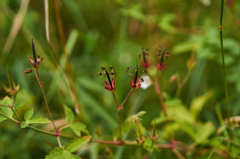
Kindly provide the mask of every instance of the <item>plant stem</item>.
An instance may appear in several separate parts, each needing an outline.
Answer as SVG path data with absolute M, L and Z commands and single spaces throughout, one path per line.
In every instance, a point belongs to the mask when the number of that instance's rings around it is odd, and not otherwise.
M 47 135 L 56 136 L 56 133 L 47 131 L 39 128 L 37 128 L 29 125 L 25 128 L 28 128 L 34 130 L 34 131 L 42 133 Z M 0 112 L 0 115 L 17 124 L 21 123 L 20 122 L 19 120 L 12 118 L 9 117 L 5 115 Z M 60 136 L 66 138 L 72 139 L 75 137 L 67 136 L 69 135 L 60 134 Z
M 185 158 L 180 152 L 175 149 L 172 149 L 172 152 L 180 159 L 185 159 Z
M 223 75 L 225 94 L 225 102 L 227 106 L 227 118 L 230 119 L 231 113 L 230 103 L 229 99 L 229 95 L 227 81 L 227 72 L 225 64 L 225 59 L 224 52 L 223 48 L 224 50 L 223 35 L 223 21 L 224 5 L 224 0 L 221 0 L 220 15 L 219 33 L 220 37 L 220 43 L 221 55 L 223 71 Z M 229 121 L 228 126 L 228 131 L 227 131 L 231 141 L 233 139 L 233 135 L 231 131 L 231 124 Z M 232 148 L 232 144 L 230 142 L 230 149 Z
M 116 95 L 114 91 L 112 93 L 117 109 L 118 113 L 118 122 L 119 132 L 120 140 L 122 140 L 122 131 L 121 116 L 121 111 L 122 107 L 120 106 L 116 97 Z
M 155 91 L 157 95 L 158 96 L 162 111 L 165 117 L 167 117 L 168 116 L 165 105 L 164 100 L 162 95 L 160 86 L 158 82 L 158 78 L 156 76 L 155 81 L 151 76 L 151 78 L 154 83 Z
M 54 128 L 56 132 L 56 134 L 58 134 L 59 133 L 53 118 L 53 116 L 49 107 L 46 96 L 42 83 L 40 79 L 40 78 L 37 68 L 33 68 L 35 76 L 40 87 L 41 92 L 44 99 L 44 101 L 48 114 L 49 117 Z M 59 135 L 56 135 L 57 140 L 59 147 L 63 148 L 62 144 L 61 143 L 60 137 Z
M 221 6 L 220 11 L 221 9 L 220 16 L 220 23 L 219 27 L 220 41 L 221 56 L 222 62 L 223 72 L 224 76 L 224 80 L 225 96 L 225 101 L 227 105 L 227 109 L 228 119 L 230 116 L 231 112 L 230 107 L 229 96 L 227 82 L 226 76 L 227 78 L 227 72 L 225 64 L 225 59 L 224 52 L 223 48 L 224 50 L 223 35 L 223 20 L 224 4 L 224 0 L 221 0 Z
M 111 145 L 120 146 L 141 146 L 141 144 L 137 144 L 139 143 L 136 141 L 124 140 L 119 140 L 115 141 L 109 140 L 95 139 L 93 139 L 88 142 L 90 143 L 95 143 Z M 156 144 L 157 148 L 162 149 L 171 149 L 180 159 L 184 159 L 184 157 L 175 149 L 173 149 L 171 144 Z M 56 136 L 56 134 L 52 132 L 51 132 L 38 128 L 28 125 L 30 126 L 25 127 L 28 128 L 40 133 L 52 136 Z M 0 115 L 12 121 L 13 122 L 17 123 L 17 124 L 21 122 L 17 120 L 9 117 L 5 115 L 0 112 Z M 59 134 L 59 138 L 60 136 L 65 138 L 72 139 L 73 139 L 77 137 L 72 137 L 67 135 L 61 134 Z M 61 143 L 62 142 L 58 143 L 61 144 Z M 59 139 L 60 141 L 60 138 Z
M 14 95 L 13 98 L 13 102 L 11 106 L 9 107 L 18 120 L 20 119 L 15 110 L 14 109 L 16 101 L 16 95 Z
M 122 108 L 124 106 L 129 98 L 133 93 L 135 90 L 134 88 L 131 88 L 127 95 L 123 101 L 120 105 Z
M 0 107 L 12 107 L 10 105 L 0 104 Z

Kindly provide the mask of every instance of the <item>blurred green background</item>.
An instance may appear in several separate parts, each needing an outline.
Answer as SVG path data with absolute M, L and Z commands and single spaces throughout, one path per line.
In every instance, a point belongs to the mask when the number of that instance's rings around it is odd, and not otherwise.
M 226 106 L 224 99 L 223 74 L 220 55 L 219 35 L 218 30 L 220 0 L 193 0 L 187 1 L 175 0 L 63 0 L 49 1 L 49 18 L 50 46 L 46 38 L 44 1 L 31 0 L 27 6 L 22 5 L 22 12 L 23 20 L 18 32 L 14 36 L 14 18 L 18 14 L 21 3 L 27 3 L 27 0 L 0 0 L 0 81 L 1 85 L 0 92 L 1 99 L 7 95 L 2 86 L 8 84 L 8 70 L 16 83 L 20 83 L 21 91 L 17 102 L 27 106 L 33 106 L 36 114 L 47 117 L 39 87 L 33 75 L 25 75 L 23 71 L 30 67 L 27 57 L 32 55 L 31 48 L 31 40 L 34 39 L 37 52 L 44 60 L 39 71 L 47 94 L 47 98 L 56 120 L 64 117 L 63 104 L 68 105 L 74 112 L 74 105 L 78 103 L 80 110 L 79 119 L 86 124 L 90 134 L 94 135 L 101 130 L 103 138 L 111 139 L 114 130 L 117 126 L 117 115 L 111 94 L 104 89 L 104 80 L 98 76 L 101 66 L 114 66 L 116 73 L 117 96 L 121 101 L 129 90 L 128 82 L 130 78 L 126 71 L 127 66 L 133 67 L 139 61 L 140 48 L 149 48 L 152 54 L 159 48 L 167 48 L 171 53 L 161 77 L 161 85 L 166 102 L 180 102 L 186 110 L 191 106 L 194 100 L 210 91 L 211 95 L 205 102 L 198 117 L 197 122 L 210 122 L 215 128 L 208 137 L 209 142 L 215 142 L 211 139 L 216 137 L 216 131 L 221 126 L 217 113 L 219 106 L 224 118 L 226 117 Z M 239 101 L 240 87 L 240 65 L 239 61 L 240 49 L 239 41 L 240 37 L 240 1 L 234 0 L 225 0 L 224 27 L 223 31 L 224 41 L 224 48 L 227 70 L 227 77 L 232 115 L 236 117 L 240 112 Z M 0 122 L 0 158 L 5 159 L 37 159 L 43 158 L 52 149 L 56 146 L 55 138 L 34 132 L 30 130 L 21 129 L 9 121 Z M 140 89 L 131 97 L 122 113 L 124 119 L 140 111 L 147 112 L 142 118 L 143 125 L 148 129 L 152 120 L 160 116 L 159 102 L 152 86 L 145 90 Z M 142 158 L 145 151 L 134 147 L 111 147 L 112 155 L 108 156 L 106 150 L 98 144 L 91 144 L 79 153 L 83 154 L 83 158 Z M 175 74 L 182 80 L 186 77 L 189 72 L 189 77 L 180 94 L 176 97 L 177 86 L 176 82 L 170 83 L 169 78 Z M 149 158 L 176 158 L 168 149 L 158 152 L 147 153 Z M 184 141 L 189 145 L 196 142 L 181 131 L 177 131 L 175 135 L 179 140 Z M 201 156 L 197 150 L 189 154 L 189 158 L 208 158 L 209 153 Z M 192 56 L 196 65 L 190 73 L 186 64 Z M 59 32 L 59 21 L 56 6 L 59 10 L 62 21 L 63 33 Z M 199 146 L 199 151 L 210 145 Z M 72 98 L 71 92 L 75 93 L 76 99 Z M 13 28 L 13 37 L 8 37 Z M 22 19 L 19 14 L 15 21 Z M 24 7 L 28 8 L 24 14 Z M 237 150 L 234 155 L 239 156 Z M 217 154 L 215 158 L 222 158 Z M 161 125 L 161 131 L 165 132 Z M 239 130 L 235 132 L 240 135 Z M 64 52 L 64 43 L 66 47 Z

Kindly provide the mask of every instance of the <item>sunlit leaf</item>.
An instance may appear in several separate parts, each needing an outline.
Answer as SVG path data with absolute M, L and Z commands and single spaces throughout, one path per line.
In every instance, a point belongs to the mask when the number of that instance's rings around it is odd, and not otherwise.
M 85 125 L 82 123 L 76 122 L 78 123 L 72 123 L 70 126 L 70 127 L 77 136 L 81 136 L 81 133 L 89 134 L 89 133 L 87 129 L 86 125 Z
M 45 158 L 46 159 L 80 159 L 80 157 L 74 155 L 70 152 L 61 148 L 56 148 L 50 152 Z
M 13 113 L 9 107 L 4 107 L 0 106 L 0 113 L 5 115 L 6 116 L 10 118 L 12 118 L 13 114 Z M 9 97 L 8 96 L 4 97 L 4 98 L 0 100 L 0 104 L 7 105 L 7 106 L 11 106 L 12 104 L 12 99 Z M 0 120 L 4 121 L 2 120 L 5 120 L 5 117 L 2 116 L 0 119 Z
M 72 111 L 68 106 L 64 105 L 64 111 L 67 123 L 70 124 L 72 123 L 74 119 L 74 115 Z
M 82 147 L 86 145 L 90 141 L 91 137 L 92 136 L 87 136 L 77 139 L 74 140 L 66 146 L 66 150 L 71 151 L 69 152 L 74 152 L 78 150 Z
M 160 28 L 161 29 L 166 32 L 171 33 L 175 33 L 176 31 L 176 27 L 171 23 L 176 19 L 176 15 L 171 13 L 168 13 L 164 15 L 161 19 L 158 24 Z
M 190 109 L 191 113 L 194 115 L 195 119 L 200 112 L 204 106 L 207 101 L 213 96 L 213 91 L 209 91 L 207 92 L 203 95 L 194 99 L 193 100 L 191 104 Z
M 24 117 L 25 122 L 26 121 L 31 119 L 33 115 L 34 111 L 33 107 L 31 108 L 26 112 L 25 111 Z

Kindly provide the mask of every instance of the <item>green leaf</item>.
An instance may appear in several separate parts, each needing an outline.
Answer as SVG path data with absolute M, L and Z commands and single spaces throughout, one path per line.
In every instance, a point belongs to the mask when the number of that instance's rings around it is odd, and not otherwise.
M 5 121 L 7 119 L 5 117 L 0 114 L 0 122 Z
M 213 91 L 209 91 L 207 92 L 203 95 L 194 99 L 191 104 L 190 109 L 191 112 L 196 119 L 197 116 L 200 112 L 205 104 L 213 95 L 214 94 Z
M 158 24 L 160 29 L 169 33 L 174 33 L 176 32 L 176 28 L 175 26 L 171 24 L 176 18 L 176 15 L 172 13 L 168 13 L 164 15 Z
M 131 8 L 126 8 L 125 10 L 125 8 L 121 10 L 121 11 L 123 15 L 131 17 L 138 20 L 142 20 L 140 21 L 144 20 L 145 16 L 142 12 L 142 5 L 138 4 L 136 4 L 130 7 Z
M 46 118 L 37 117 L 35 118 L 34 118 L 30 120 L 27 121 L 27 123 L 32 124 L 46 124 L 50 122 L 51 121 Z
M 7 107 L 1 107 L 0 105 L 0 113 L 10 118 L 12 118 L 13 114 L 12 110 Z M 9 97 L 8 96 L 4 97 L 1 101 L 0 99 L 0 104 L 7 105 L 12 105 L 12 99 Z M 0 119 L 0 121 L 4 121 L 6 118 L 2 116 Z
M 81 135 L 82 132 L 86 134 L 90 134 L 89 133 L 87 129 L 85 124 L 81 123 L 77 122 L 79 123 L 74 123 L 70 125 L 70 127 L 74 133 L 78 136 L 82 136 Z
M 194 47 L 194 43 L 189 41 L 185 42 L 183 42 L 176 45 L 175 46 L 173 49 L 173 53 L 176 54 L 186 53 L 192 51 L 192 50 Z
M 64 105 L 64 111 L 67 123 L 70 124 L 72 123 L 74 119 L 74 115 L 72 111 L 68 106 Z
M 199 124 L 198 126 L 198 130 L 196 134 L 195 132 L 195 139 L 197 143 L 201 143 L 206 141 L 209 136 L 215 131 L 215 128 L 213 124 L 209 122 L 208 122 L 204 124 Z
M 80 159 L 80 157 L 74 155 L 70 152 L 66 150 L 62 149 L 58 147 L 59 148 L 56 148 L 48 154 L 45 158 L 46 159 Z
M 66 48 L 66 52 L 69 57 L 72 53 L 74 47 L 76 43 L 78 36 L 78 32 L 75 28 L 70 34 L 67 41 Z M 60 60 L 60 64 L 64 69 L 66 65 L 67 60 L 66 62 L 66 59 L 68 59 L 64 56 L 62 56 Z
M 69 152 L 73 152 L 77 150 L 78 150 L 85 145 L 88 144 L 89 140 L 90 142 L 91 136 L 86 136 L 84 137 L 83 137 L 79 139 L 74 140 L 69 144 L 66 146 L 66 150 L 71 151 Z
M 78 30 L 74 29 L 74 31 L 73 29 L 69 36 L 67 42 L 66 46 L 66 50 L 69 56 L 71 54 L 74 47 L 76 43 L 78 36 Z
M 26 121 L 31 119 L 33 115 L 34 111 L 33 107 L 29 109 L 24 115 L 24 120 Z
M 152 152 L 154 148 L 152 139 L 148 137 L 144 140 L 143 146 L 144 148 L 145 149 L 150 152 Z
M 169 115 L 170 117 L 171 115 L 172 120 L 173 120 L 179 123 L 179 122 L 183 122 L 192 123 L 194 122 L 194 119 L 192 115 L 184 106 L 180 104 L 181 105 L 168 105 L 168 107 L 167 111 Z

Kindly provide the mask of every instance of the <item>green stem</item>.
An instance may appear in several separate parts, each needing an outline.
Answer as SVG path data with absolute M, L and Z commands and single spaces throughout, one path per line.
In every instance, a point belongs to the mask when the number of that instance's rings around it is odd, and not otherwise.
M 115 92 L 112 92 L 113 97 L 117 108 L 118 114 L 118 122 L 119 132 L 120 140 L 122 140 L 122 131 L 121 116 L 121 109 L 115 94 Z
M 227 106 L 227 118 L 230 119 L 231 113 L 230 103 L 229 99 L 229 95 L 227 81 L 227 72 L 225 64 L 225 59 L 224 52 L 223 48 L 224 50 L 223 35 L 223 21 L 224 5 L 224 0 L 221 0 L 220 15 L 219 33 L 220 35 L 220 43 L 221 55 L 223 71 L 224 86 L 225 92 L 225 102 Z M 232 123 L 228 122 L 228 131 L 227 131 L 231 141 L 232 141 L 233 137 L 233 135 L 231 131 L 231 124 Z M 232 148 L 232 144 L 230 142 L 230 149 Z
M 221 56 L 222 62 L 223 72 L 224 76 L 224 80 L 225 96 L 225 101 L 227 105 L 227 113 L 229 119 L 231 112 L 230 107 L 229 96 L 227 83 L 226 79 L 227 75 L 227 72 L 225 64 L 225 59 L 224 52 L 223 48 L 224 50 L 223 35 L 223 20 L 224 4 L 224 0 L 221 0 L 221 6 L 220 11 L 221 9 L 220 16 L 220 23 L 219 27 L 220 41 Z

